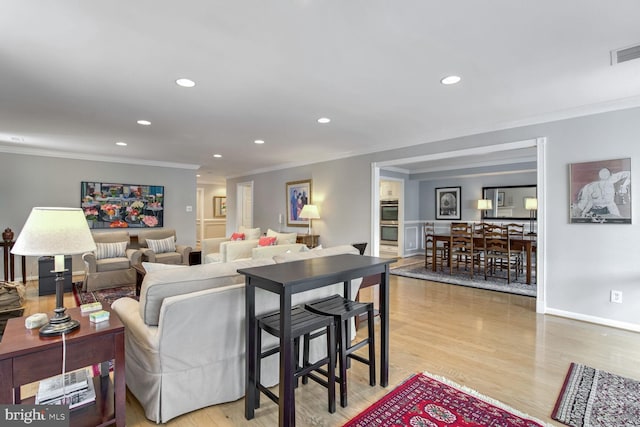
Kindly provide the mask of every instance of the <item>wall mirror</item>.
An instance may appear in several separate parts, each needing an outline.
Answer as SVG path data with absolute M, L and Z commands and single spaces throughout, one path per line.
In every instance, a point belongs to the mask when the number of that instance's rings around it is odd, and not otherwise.
M 525 204 L 527 198 L 537 198 L 537 190 L 536 185 L 522 185 L 519 186 L 483 187 L 483 199 L 492 200 L 492 209 L 482 210 L 482 215 L 483 219 L 492 219 L 501 220 L 505 219 L 522 220 L 529 220 L 531 217 L 531 211 L 526 209 Z

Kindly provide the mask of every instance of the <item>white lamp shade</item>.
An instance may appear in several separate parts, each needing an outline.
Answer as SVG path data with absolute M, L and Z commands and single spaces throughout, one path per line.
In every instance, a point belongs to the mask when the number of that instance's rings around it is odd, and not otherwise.
M 537 198 L 532 198 L 528 197 L 530 198 L 525 198 L 525 209 L 528 210 L 537 210 L 538 208 Z
M 11 252 L 18 255 L 29 256 L 43 256 L 72 255 L 97 250 L 82 208 L 34 207 L 20 233 Z
M 480 210 L 487 210 L 492 209 L 492 200 L 488 199 L 481 199 L 477 200 L 477 209 Z
M 316 219 L 320 218 L 317 206 L 308 204 L 305 204 L 299 215 L 299 218 L 306 219 Z

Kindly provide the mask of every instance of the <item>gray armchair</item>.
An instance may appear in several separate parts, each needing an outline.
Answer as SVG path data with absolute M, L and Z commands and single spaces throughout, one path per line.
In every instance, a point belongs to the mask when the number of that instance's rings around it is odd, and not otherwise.
M 175 244 L 176 240 L 176 234 L 174 229 L 145 229 L 138 232 L 138 241 L 142 255 L 143 261 L 156 263 L 189 265 L 189 256 L 192 251 L 190 246 Z M 162 241 L 173 238 L 168 247 Z M 159 251 L 153 250 L 154 245 L 163 249 Z
M 142 254 L 140 250 L 128 248 L 130 239 L 127 231 L 112 231 L 110 232 L 92 233 L 97 249 L 93 252 L 89 252 L 82 255 L 85 266 L 85 277 L 83 283 L 83 290 L 87 291 L 133 284 L 136 284 L 136 273 L 133 265 L 140 264 L 142 260 Z

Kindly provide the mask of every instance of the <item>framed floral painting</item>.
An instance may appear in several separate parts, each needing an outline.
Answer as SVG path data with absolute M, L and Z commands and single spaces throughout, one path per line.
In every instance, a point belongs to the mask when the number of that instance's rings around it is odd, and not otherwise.
M 90 228 L 102 229 L 125 228 L 140 228 L 163 227 L 164 195 L 164 186 L 92 182 L 81 182 L 81 205 Z

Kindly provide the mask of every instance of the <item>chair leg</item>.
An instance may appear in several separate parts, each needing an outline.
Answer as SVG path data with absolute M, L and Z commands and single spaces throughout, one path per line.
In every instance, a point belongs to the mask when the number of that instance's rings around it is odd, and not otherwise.
M 254 397 L 255 395 L 254 404 L 254 409 L 260 409 L 260 396 L 261 392 L 258 386 L 261 382 L 261 375 L 262 347 L 261 343 L 262 331 L 260 328 L 257 328 L 257 351 L 258 357 L 255 366 L 255 388 Z M 248 354 L 246 357 L 250 357 Z
M 346 335 L 344 326 L 344 322 L 339 322 L 340 325 L 337 332 L 339 345 L 338 358 L 339 356 L 339 373 L 340 395 L 340 403 L 341 407 L 347 407 L 347 363 L 346 348 L 347 350 Z
M 375 361 L 375 342 L 374 319 L 374 311 L 372 306 L 368 311 L 368 333 L 369 335 L 368 339 L 369 361 L 369 365 L 370 385 L 375 387 L 376 383 L 375 376 L 376 376 Z
M 335 374 L 336 350 L 335 323 L 327 327 L 327 353 L 329 357 L 328 378 L 327 377 L 328 385 L 328 411 L 331 413 L 335 413 L 336 409 L 335 394 L 335 380 L 336 382 Z

